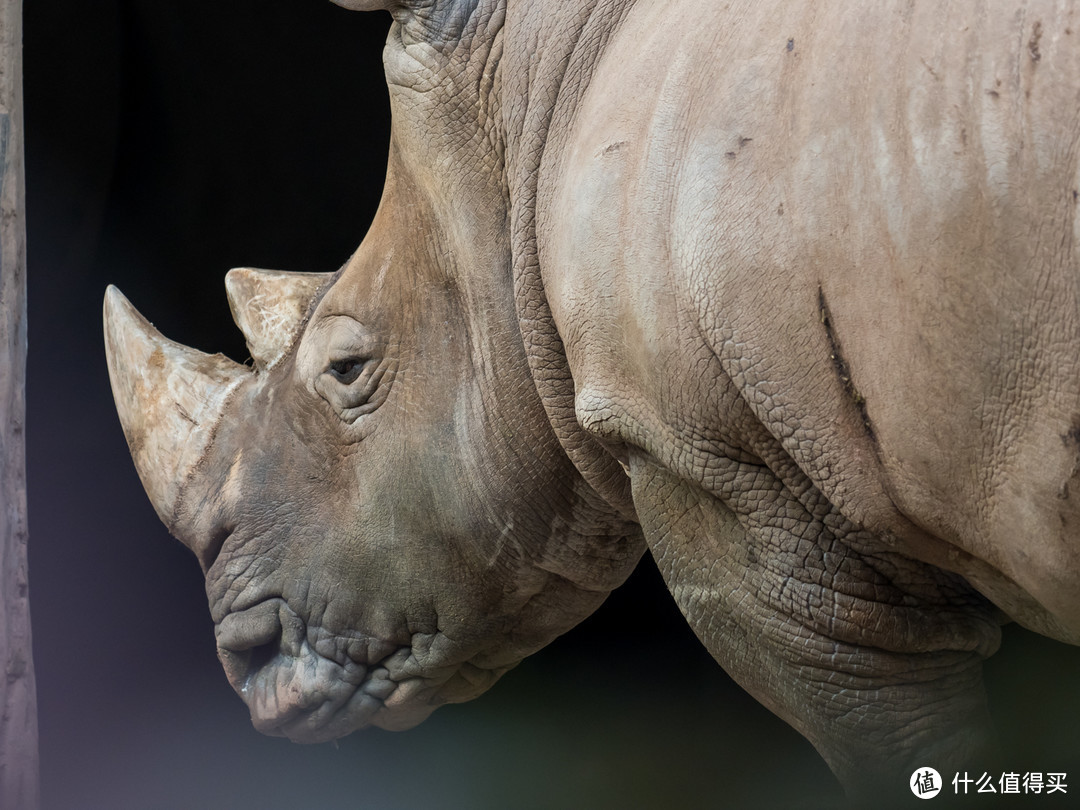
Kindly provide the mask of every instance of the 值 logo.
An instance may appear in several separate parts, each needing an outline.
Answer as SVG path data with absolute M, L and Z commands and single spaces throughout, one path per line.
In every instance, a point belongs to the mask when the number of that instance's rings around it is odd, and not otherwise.
M 909 784 L 914 795 L 921 799 L 929 799 L 937 795 L 944 786 L 940 775 L 935 769 L 927 767 L 920 767 L 912 774 Z

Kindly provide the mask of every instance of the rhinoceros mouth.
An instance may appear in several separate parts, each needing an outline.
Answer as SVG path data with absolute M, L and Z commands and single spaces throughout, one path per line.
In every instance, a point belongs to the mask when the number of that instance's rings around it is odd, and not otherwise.
M 263 733 L 309 743 L 330 741 L 371 725 L 390 730 L 403 730 L 417 725 L 441 704 L 470 699 L 486 689 L 502 673 L 493 671 L 478 679 L 471 666 L 468 679 L 458 677 L 459 664 L 420 671 L 411 644 L 394 644 L 357 633 L 332 633 L 307 626 L 282 598 L 274 598 L 226 616 L 217 626 L 218 655 L 231 685 L 248 706 L 254 726 Z

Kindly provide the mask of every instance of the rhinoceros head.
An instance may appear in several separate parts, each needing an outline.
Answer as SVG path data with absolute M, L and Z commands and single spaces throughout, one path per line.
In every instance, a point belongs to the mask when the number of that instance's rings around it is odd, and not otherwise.
M 586 485 L 560 447 L 531 378 L 514 305 L 502 180 L 483 139 L 453 137 L 425 143 L 417 98 L 390 79 L 395 121 L 387 179 L 379 213 L 359 250 L 337 274 L 323 276 L 234 269 L 226 279 L 234 317 L 247 339 L 252 366 L 200 353 L 166 340 L 113 288 L 106 295 L 105 320 L 110 375 L 121 421 L 140 476 L 159 516 L 201 561 L 222 664 L 260 730 L 302 741 L 333 740 L 367 724 L 401 729 L 419 722 L 441 703 L 470 700 L 523 658 L 587 616 L 626 577 L 645 548 L 634 523 L 608 506 Z M 464 165 L 477 166 L 472 180 L 462 181 Z M 489 155 L 478 159 L 467 152 L 482 147 Z
M 110 372 L 121 420 L 141 478 L 160 517 L 203 564 L 221 662 L 260 730 L 306 742 L 333 739 L 370 724 L 391 728 L 409 728 L 442 703 L 470 700 L 516 663 L 582 619 L 624 578 L 641 552 L 626 525 L 605 515 L 556 451 L 527 379 L 508 380 L 499 366 L 518 357 L 512 347 L 484 344 L 489 337 L 474 334 L 454 285 L 400 268 L 391 255 L 374 267 L 357 258 L 337 277 L 233 270 L 227 278 L 234 314 L 248 337 L 253 367 L 196 352 L 164 339 L 112 287 L 106 296 L 105 319 Z

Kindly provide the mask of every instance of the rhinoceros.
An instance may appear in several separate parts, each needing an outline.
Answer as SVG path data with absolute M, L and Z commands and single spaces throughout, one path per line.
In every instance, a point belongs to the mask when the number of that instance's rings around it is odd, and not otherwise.
M 757 698 L 809 739 L 844 783 L 860 791 L 929 764 L 943 770 L 978 762 L 991 734 L 980 670 L 1008 620 L 1073 645 L 1080 635 L 1080 3 L 888 0 L 872 3 L 678 0 L 336 0 L 351 10 L 387 9 L 395 18 L 383 54 L 394 122 L 381 207 L 358 250 L 339 271 L 320 275 L 237 268 L 225 276 L 229 301 L 250 353 L 250 366 L 164 339 L 113 287 L 105 295 L 106 348 L 117 409 L 138 471 L 158 515 L 202 563 L 221 663 L 260 731 L 303 741 L 330 741 L 363 727 L 410 728 L 441 704 L 476 698 L 514 665 L 589 615 L 650 551 L 690 625 L 720 665 Z

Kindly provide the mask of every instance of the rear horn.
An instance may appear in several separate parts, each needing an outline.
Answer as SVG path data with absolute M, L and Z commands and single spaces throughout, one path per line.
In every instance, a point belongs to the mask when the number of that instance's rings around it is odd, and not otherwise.
M 228 272 L 225 281 L 228 298 L 234 321 L 245 336 L 248 349 L 257 369 L 264 370 L 271 367 L 284 356 L 293 342 L 314 297 L 332 279 L 333 273 L 300 273 L 249 268 L 236 268 Z

